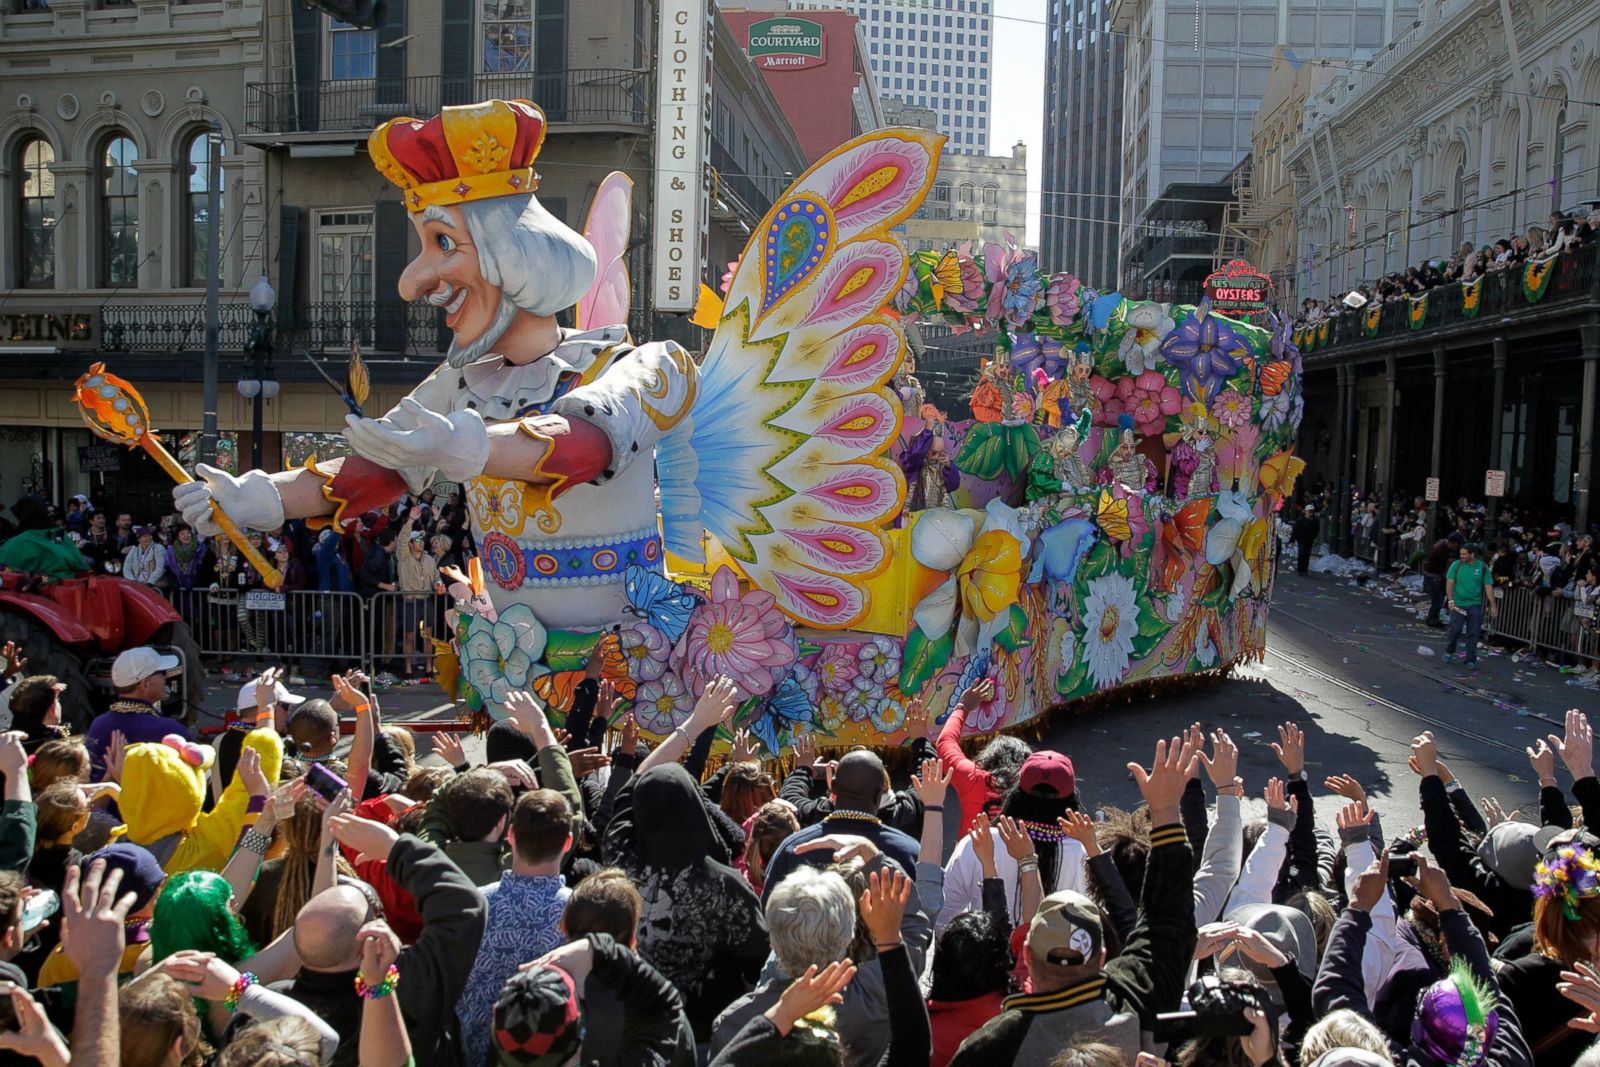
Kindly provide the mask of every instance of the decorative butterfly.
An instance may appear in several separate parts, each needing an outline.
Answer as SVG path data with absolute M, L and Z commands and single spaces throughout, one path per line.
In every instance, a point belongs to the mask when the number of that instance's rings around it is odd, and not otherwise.
M 1265 396 L 1276 396 L 1281 392 L 1289 377 L 1291 370 L 1291 364 L 1286 360 L 1275 360 L 1260 367 L 1259 376 L 1260 389 Z
M 947 292 L 963 292 L 963 286 L 959 261 L 954 250 L 947 250 L 931 269 L 932 293 L 936 305 L 942 305 Z
M 1109 490 L 1102 489 L 1096 508 L 1096 520 L 1108 539 L 1119 542 L 1128 540 L 1133 536 L 1129 513 L 1129 503 L 1127 498 L 1114 496 Z
M 759 739 L 769 752 L 776 755 L 780 752 L 785 737 L 793 739 L 795 727 L 812 725 L 814 709 L 811 700 L 791 670 L 783 679 L 764 703 L 759 716 L 745 723 L 752 735 Z
M 1292 493 L 1296 480 L 1306 467 L 1306 462 L 1286 449 L 1267 458 L 1262 462 L 1258 476 L 1261 485 L 1266 493 L 1282 498 L 1288 498 Z
M 1169 540 L 1174 546 L 1191 553 L 1199 550 L 1204 544 L 1206 522 L 1212 505 L 1211 497 L 1204 497 L 1186 502 L 1173 516 L 1170 528 Z
M 686 630 L 691 616 L 700 603 L 700 598 L 685 586 L 675 582 L 658 573 L 635 564 L 629 566 L 625 572 L 625 590 L 628 601 L 627 612 L 647 621 L 666 636 L 671 643 L 676 643 Z
M 345 394 L 346 403 L 359 415 L 361 409 L 367 401 L 370 391 L 370 377 L 361 355 L 359 340 L 354 340 L 352 344 L 347 370 L 347 382 Z

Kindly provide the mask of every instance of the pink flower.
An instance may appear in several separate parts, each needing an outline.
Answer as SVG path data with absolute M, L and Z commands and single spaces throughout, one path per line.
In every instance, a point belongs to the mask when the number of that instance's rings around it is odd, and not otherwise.
M 985 297 L 985 280 L 983 271 L 974 259 L 968 255 L 958 253 L 957 260 L 960 269 L 961 287 L 960 291 L 947 291 L 945 295 L 945 303 L 954 310 L 966 314 L 970 314 L 977 311 L 980 303 Z
M 1225 426 L 1235 429 L 1244 425 L 1250 421 L 1251 413 L 1251 401 L 1235 389 L 1229 388 L 1216 396 L 1211 405 L 1212 414 Z
M 1146 371 L 1135 377 L 1122 377 L 1115 385 L 1116 399 L 1120 401 L 1121 413 L 1132 414 L 1138 434 L 1146 436 L 1162 433 L 1167 416 L 1178 414 L 1182 404 L 1181 394 L 1157 371 Z
M 1120 415 L 1125 411 L 1123 402 L 1118 393 L 1118 386 L 1102 376 L 1095 374 L 1089 380 L 1089 386 L 1095 396 L 1097 404 L 1093 424 L 1108 427 L 1117 427 Z
M 858 664 L 855 652 L 851 647 L 841 644 L 830 644 L 825 646 L 817 662 L 815 670 L 820 680 L 822 690 L 827 693 L 843 694 L 849 691 L 858 673 Z
M 717 675 L 725 675 L 735 682 L 740 698 L 770 692 L 775 682 L 773 668 L 786 666 L 795 660 L 795 648 L 787 639 L 788 625 L 775 606 L 773 595 L 757 589 L 740 595 L 738 580 L 731 568 L 723 567 L 713 576 L 710 600 L 696 609 L 681 644 L 675 665 L 693 693 L 701 693 Z
M 1081 309 L 1081 302 L 1079 292 L 1083 283 L 1070 273 L 1057 273 L 1051 277 L 1046 293 L 1045 301 L 1049 309 L 1052 321 L 1055 325 L 1065 326 L 1075 319 Z

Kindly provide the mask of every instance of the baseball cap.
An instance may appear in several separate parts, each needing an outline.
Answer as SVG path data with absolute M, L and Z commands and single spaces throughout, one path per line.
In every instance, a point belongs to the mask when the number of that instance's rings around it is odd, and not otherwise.
M 168 673 L 179 668 L 181 662 L 177 656 L 161 654 L 149 646 L 139 646 L 122 652 L 113 663 L 111 674 L 112 684 L 119 689 L 133 686 L 157 673 Z
M 1089 898 L 1075 891 L 1063 890 L 1044 898 L 1030 925 L 1026 941 L 1030 955 L 1045 962 L 1063 966 L 1073 966 L 1097 961 L 1104 942 L 1099 910 Z
M 235 707 L 239 709 L 253 710 L 257 704 L 257 679 L 252 679 L 240 687 Z M 290 706 L 300 705 L 308 698 L 292 693 L 280 682 L 275 682 L 274 702 Z
M 566 971 L 554 966 L 545 966 L 515 973 L 502 988 L 493 1009 L 493 1036 L 498 1062 L 509 1067 L 553 1067 L 563 1064 L 582 1048 L 584 1028 L 574 981 Z
M 92 860 L 99 859 L 105 862 L 107 876 L 114 869 L 123 871 L 119 894 L 132 893 L 136 897 L 130 912 L 136 912 L 146 907 L 159 891 L 167 876 L 161 865 L 150 851 L 131 842 L 120 841 L 93 853 L 83 861 L 82 867 L 85 872 Z
M 1029 755 L 1022 766 L 1019 779 L 1020 788 L 1030 794 L 1047 796 L 1052 795 L 1062 797 L 1071 796 L 1075 791 L 1075 776 L 1074 767 L 1070 758 L 1059 752 L 1051 750 L 1040 750 Z
M 1555 826 L 1538 827 L 1518 819 L 1497 824 L 1479 843 L 1476 853 L 1484 865 L 1511 886 L 1526 891 L 1531 890 L 1534 882 L 1535 868 L 1540 858 L 1551 846 L 1554 839 L 1561 834 L 1562 828 Z

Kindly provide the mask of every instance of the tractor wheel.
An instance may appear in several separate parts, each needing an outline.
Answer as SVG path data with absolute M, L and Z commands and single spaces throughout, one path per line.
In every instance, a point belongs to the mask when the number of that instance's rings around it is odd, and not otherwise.
M 9 611 L 0 611 L 0 643 L 13 642 L 26 658 L 25 673 L 30 675 L 51 674 L 67 686 L 60 699 L 63 724 L 71 727 L 73 734 L 82 735 L 101 708 L 96 705 L 93 689 L 84 670 L 82 658 L 67 645 L 61 642 L 50 629 L 27 615 Z
M 187 623 L 181 620 L 165 624 L 153 634 L 150 641 L 153 645 L 174 647 L 181 651 L 184 664 L 184 700 L 181 706 L 175 701 L 168 701 L 167 714 L 193 726 L 202 713 L 206 693 L 205 684 L 205 673 L 200 650 Z

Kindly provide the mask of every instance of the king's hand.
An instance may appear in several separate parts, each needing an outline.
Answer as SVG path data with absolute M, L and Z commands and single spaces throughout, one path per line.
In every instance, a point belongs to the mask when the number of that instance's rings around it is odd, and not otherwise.
M 407 396 L 390 415 L 376 420 L 347 415 L 346 438 L 357 455 L 392 470 L 415 468 L 435 470 L 448 481 L 463 482 L 482 474 L 488 462 L 490 449 L 487 428 L 481 416 L 475 410 L 465 409 L 447 416 L 431 410 Z
M 285 523 L 285 511 L 279 491 L 269 475 L 261 471 L 250 471 L 238 477 L 206 464 L 198 464 L 195 469 L 196 480 L 175 486 L 173 492 L 174 502 L 184 521 L 205 537 L 220 536 L 223 532 L 213 519 L 214 508 L 219 508 L 241 527 L 261 531 L 275 531 Z

